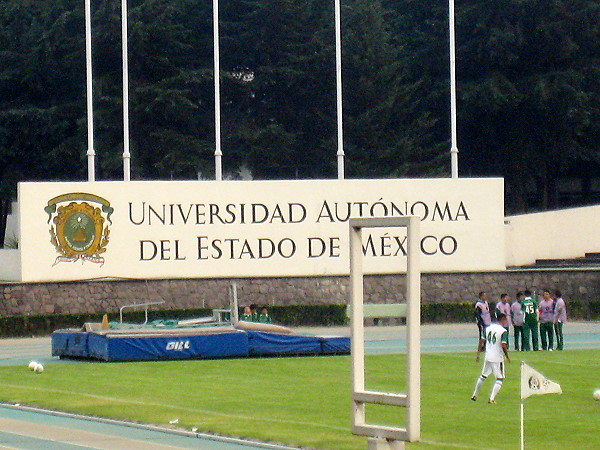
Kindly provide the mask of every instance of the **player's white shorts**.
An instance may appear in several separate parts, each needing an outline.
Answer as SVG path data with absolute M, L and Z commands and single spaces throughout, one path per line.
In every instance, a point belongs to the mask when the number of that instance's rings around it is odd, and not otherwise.
M 504 379 L 504 362 L 496 362 L 484 361 L 482 373 L 483 377 L 488 377 L 492 372 L 496 378 Z

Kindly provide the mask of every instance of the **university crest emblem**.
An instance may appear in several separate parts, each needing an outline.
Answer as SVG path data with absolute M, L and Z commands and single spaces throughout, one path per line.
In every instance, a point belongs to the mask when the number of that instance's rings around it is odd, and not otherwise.
M 540 384 L 541 386 L 540 380 L 537 376 L 533 375 L 528 379 L 528 385 L 531 390 L 535 391 L 539 391 L 540 389 Z
M 48 223 L 52 222 L 50 230 L 51 241 L 60 255 L 56 259 L 54 265 L 64 262 L 88 261 L 99 264 L 104 264 L 104 259 L 101 255 L 106 252 L 106 246 L 108 245 L 110 232 L 108 223 L 112 225 L 110 217 L 114 210 L 108 201 L 96 195 L 84 193 L 71 193 L 58 196 L 50 200 L 44 210 L 49 216 Z

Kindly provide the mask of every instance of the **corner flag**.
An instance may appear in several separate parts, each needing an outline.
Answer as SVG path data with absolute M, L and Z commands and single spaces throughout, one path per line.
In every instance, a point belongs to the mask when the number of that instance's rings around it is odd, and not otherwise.
M 539 395 L 555 393 L 562 393 L 561 386 L 557 383 L 549 380 L 541 374 L 523 362 L 521 364 L 521 399 L 525 399 L 532 395 Z
M 521 450 L 524 450 L 524 399 L 532 395 L 539 395 L 555 393 L 562 393 L 562 389 L 558 383 L 549 380 L 531 367 L 526 364 L 522 361 L 521 366 L 520 413 L 520 446 Z

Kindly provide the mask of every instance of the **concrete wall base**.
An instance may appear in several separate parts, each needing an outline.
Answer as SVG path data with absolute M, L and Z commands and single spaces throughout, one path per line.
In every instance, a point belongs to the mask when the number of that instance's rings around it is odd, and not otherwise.
M 226 307 L 229 303 L 229 287 L 232 280 L 237 283 L 238 296 L 240 305 L 252 303 L 274 305 L 305 304 L 348 304 L 349 290 L 349 277 L 315 277 L 311 278 L 197 279 L 159 280 L 115 280 L 45 283 L 0 283 L 0 315 L 70 314 L 83 313 L 117 313 L 120 306 L 136 302 L 166 300 L 160 309 L 187 309 L 203 307 L 215 308 Z M 464 273 L 422 274 L 422 303 L 474 301 L 479 291 L 487 291 L 490 302 L 497 301 L 501 293 L 507 292 L 512 297 L 519 290 L 561 289 L 566 300 L 573 299 L 584 302 L 600 299 L 600 270 L 522 270 L 482 273 Z M 404 301 L 405 283 L 404 275 L 365 276 L 365 301 L 376 303 L 395 303 Z

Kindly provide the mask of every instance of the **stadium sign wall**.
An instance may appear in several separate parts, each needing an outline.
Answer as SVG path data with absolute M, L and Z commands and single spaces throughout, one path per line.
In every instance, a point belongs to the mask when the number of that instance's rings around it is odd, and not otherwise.
M 135 278 L 203 278 L 226 277 L 347 275 L 349 270 L 348 243 L 348 219 L 356 217 L 381 217 L 416 215 L 421 218 L 421 263 L 424 272 L 502 271 L 505 267 L 503 217 L 503 179 L 401 179 L 396 180 L 236 181 L 21 183 L 19 189 L 21 271 L 22 281 L 54 281 L 112 277 Z M 373 275 L 405 271 L 406 233 L 401 229 L 372 229 L 364 237 L 365 272 Z

